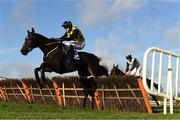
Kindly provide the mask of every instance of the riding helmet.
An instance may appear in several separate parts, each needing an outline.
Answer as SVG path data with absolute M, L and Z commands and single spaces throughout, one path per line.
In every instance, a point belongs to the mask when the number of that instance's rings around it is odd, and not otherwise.
M 132 58 L 131 54 L 130 54 L 126 56 L 126 59 L 132 59 Z
M 66 29 L 66 28 L 70 28 L 71 30 L 72 26 L 72 22 L 70 21 L 67 21 L 63 22 L 63 23 L 62 27 Z

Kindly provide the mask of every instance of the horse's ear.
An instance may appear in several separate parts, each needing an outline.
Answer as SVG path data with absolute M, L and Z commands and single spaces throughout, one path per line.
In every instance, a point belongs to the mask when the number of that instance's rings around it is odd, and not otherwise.
M 118 67 L 118 64 L 115 66 Z
M 30 32 L 28 29 L 27 31 L 28 35 Z
M 115 67 L 115 64 L 113 64 L 113 67 Z
M 32 33 L 35 33 L 35 31 L 33 27 L 32 29 Z

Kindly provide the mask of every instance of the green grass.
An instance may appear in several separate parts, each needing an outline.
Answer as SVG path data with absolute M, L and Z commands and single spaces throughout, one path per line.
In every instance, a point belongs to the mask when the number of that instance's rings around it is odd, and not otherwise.
M 158 113 L 151 114 L 145 113 L 125 112 L 112 111 L 108 111 L 94 110 L 88 109 L 68 108 L 61 108 L 57 106 L 34 104 L 18 103 L 14 103 L 10 102 L 6 103 L 0 102 L 0 119 L 180 119 L 180 108 L 176 108 L 175 111 L 176 113 L 172 114 L 174 115 L 169 114 L 165 115 L 162 114 L 162 108 L 160 109 L 155 109 L 156 113 L 157 111 Z

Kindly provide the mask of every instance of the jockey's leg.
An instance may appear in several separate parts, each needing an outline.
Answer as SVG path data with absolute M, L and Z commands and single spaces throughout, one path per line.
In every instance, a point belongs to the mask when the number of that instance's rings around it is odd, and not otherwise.
M 80 59 L 78 54 L 77 51 L 78 50 L 82 50 L 84 48 L 85 44 L 83 41 L 83 43 L 79 43 L 74 41 L 70 43 L 74 46 L 74 59 L 79 60 Z
M 69 59 L 72 60 L 74 56 L 75 51 L 74 50 L 74 46 L 70 45 L 70 47 L 67 53 Z
M 76 41 L 73 40 L 69 40 L 71 41 L 65 41 L 63 42 L 66 46 L 67 47 L 69 48 L 65 50 L 67 50 L 68 59 L 69 57 L 70 59 L 74 57 L 74 49 L 75 47 L 74 42 Z
M 71 69 L 71 61 L 74 59 L 79 60 L 80 59 L 78 55 L 77 50 L 81 50 L 84 46 L 84 42 L 83 44 L 81 44 L 73 40 L 69 41 L 66 42 L 66 43 L 63 44 L 67 44 L 65 45 L 69 46 L 69 50 L 67 52 L 67 59 L 65 65 L 65 66 L 67 70 Z
M 137 69 L 136 74 L 134 75 L 139 76 L 141 75 L 141 68 L 143 67 L 139 66 Z
M 130 73 L 130 75 L 135 75 L 137 70 L 136 69 L 135 67 Z
M 67 59 L 66 59 L 64 64 L 65 64 L 66 71 L 67 70 L 71 70 L 73 66 L 73 62 L 72 61 L 74 57 L 74 47 L 72 46 L 70 46 L 69 50 L 67 52 Z
M 72 57 L 74 53 L 73 48 L 72 44 L 71 46 L 72 41 L 63 41 L 64 46 L 63 47 L 65 52 L 67 56 L 65 60 L 64 61 L 65 66 L 66 70 L 70 70 L 71 68 L 68 67 L 71 65 L 69 65 L 73 57 Z
M 67 54 L 68 50 L 69 52 L 69 45 L 70 47 L 69 42 L 70 41 L 63 41 L 63 49 L 66 54 Z

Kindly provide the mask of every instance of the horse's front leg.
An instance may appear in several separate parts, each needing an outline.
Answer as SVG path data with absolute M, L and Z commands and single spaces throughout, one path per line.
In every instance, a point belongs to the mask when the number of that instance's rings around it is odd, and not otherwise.
M 47 67 L 45 63 L 42 63 L 41 66 L 41 79 L 44 85 L 45 82 L 47 85 L 46 81 L 45 72 L 52 72 L 52 70 L 51 69 Z
M 46 80 L 45 79 L 45 72 L 43 68 L 41 71 L 41 79 L 43 83 L 44 84 Z
M 35 78 L 37 82 L 41 89 L 43 86 L 40 80 L 38 72 L 41 71 L 41 67 L 38 67 L 34 69 Z

